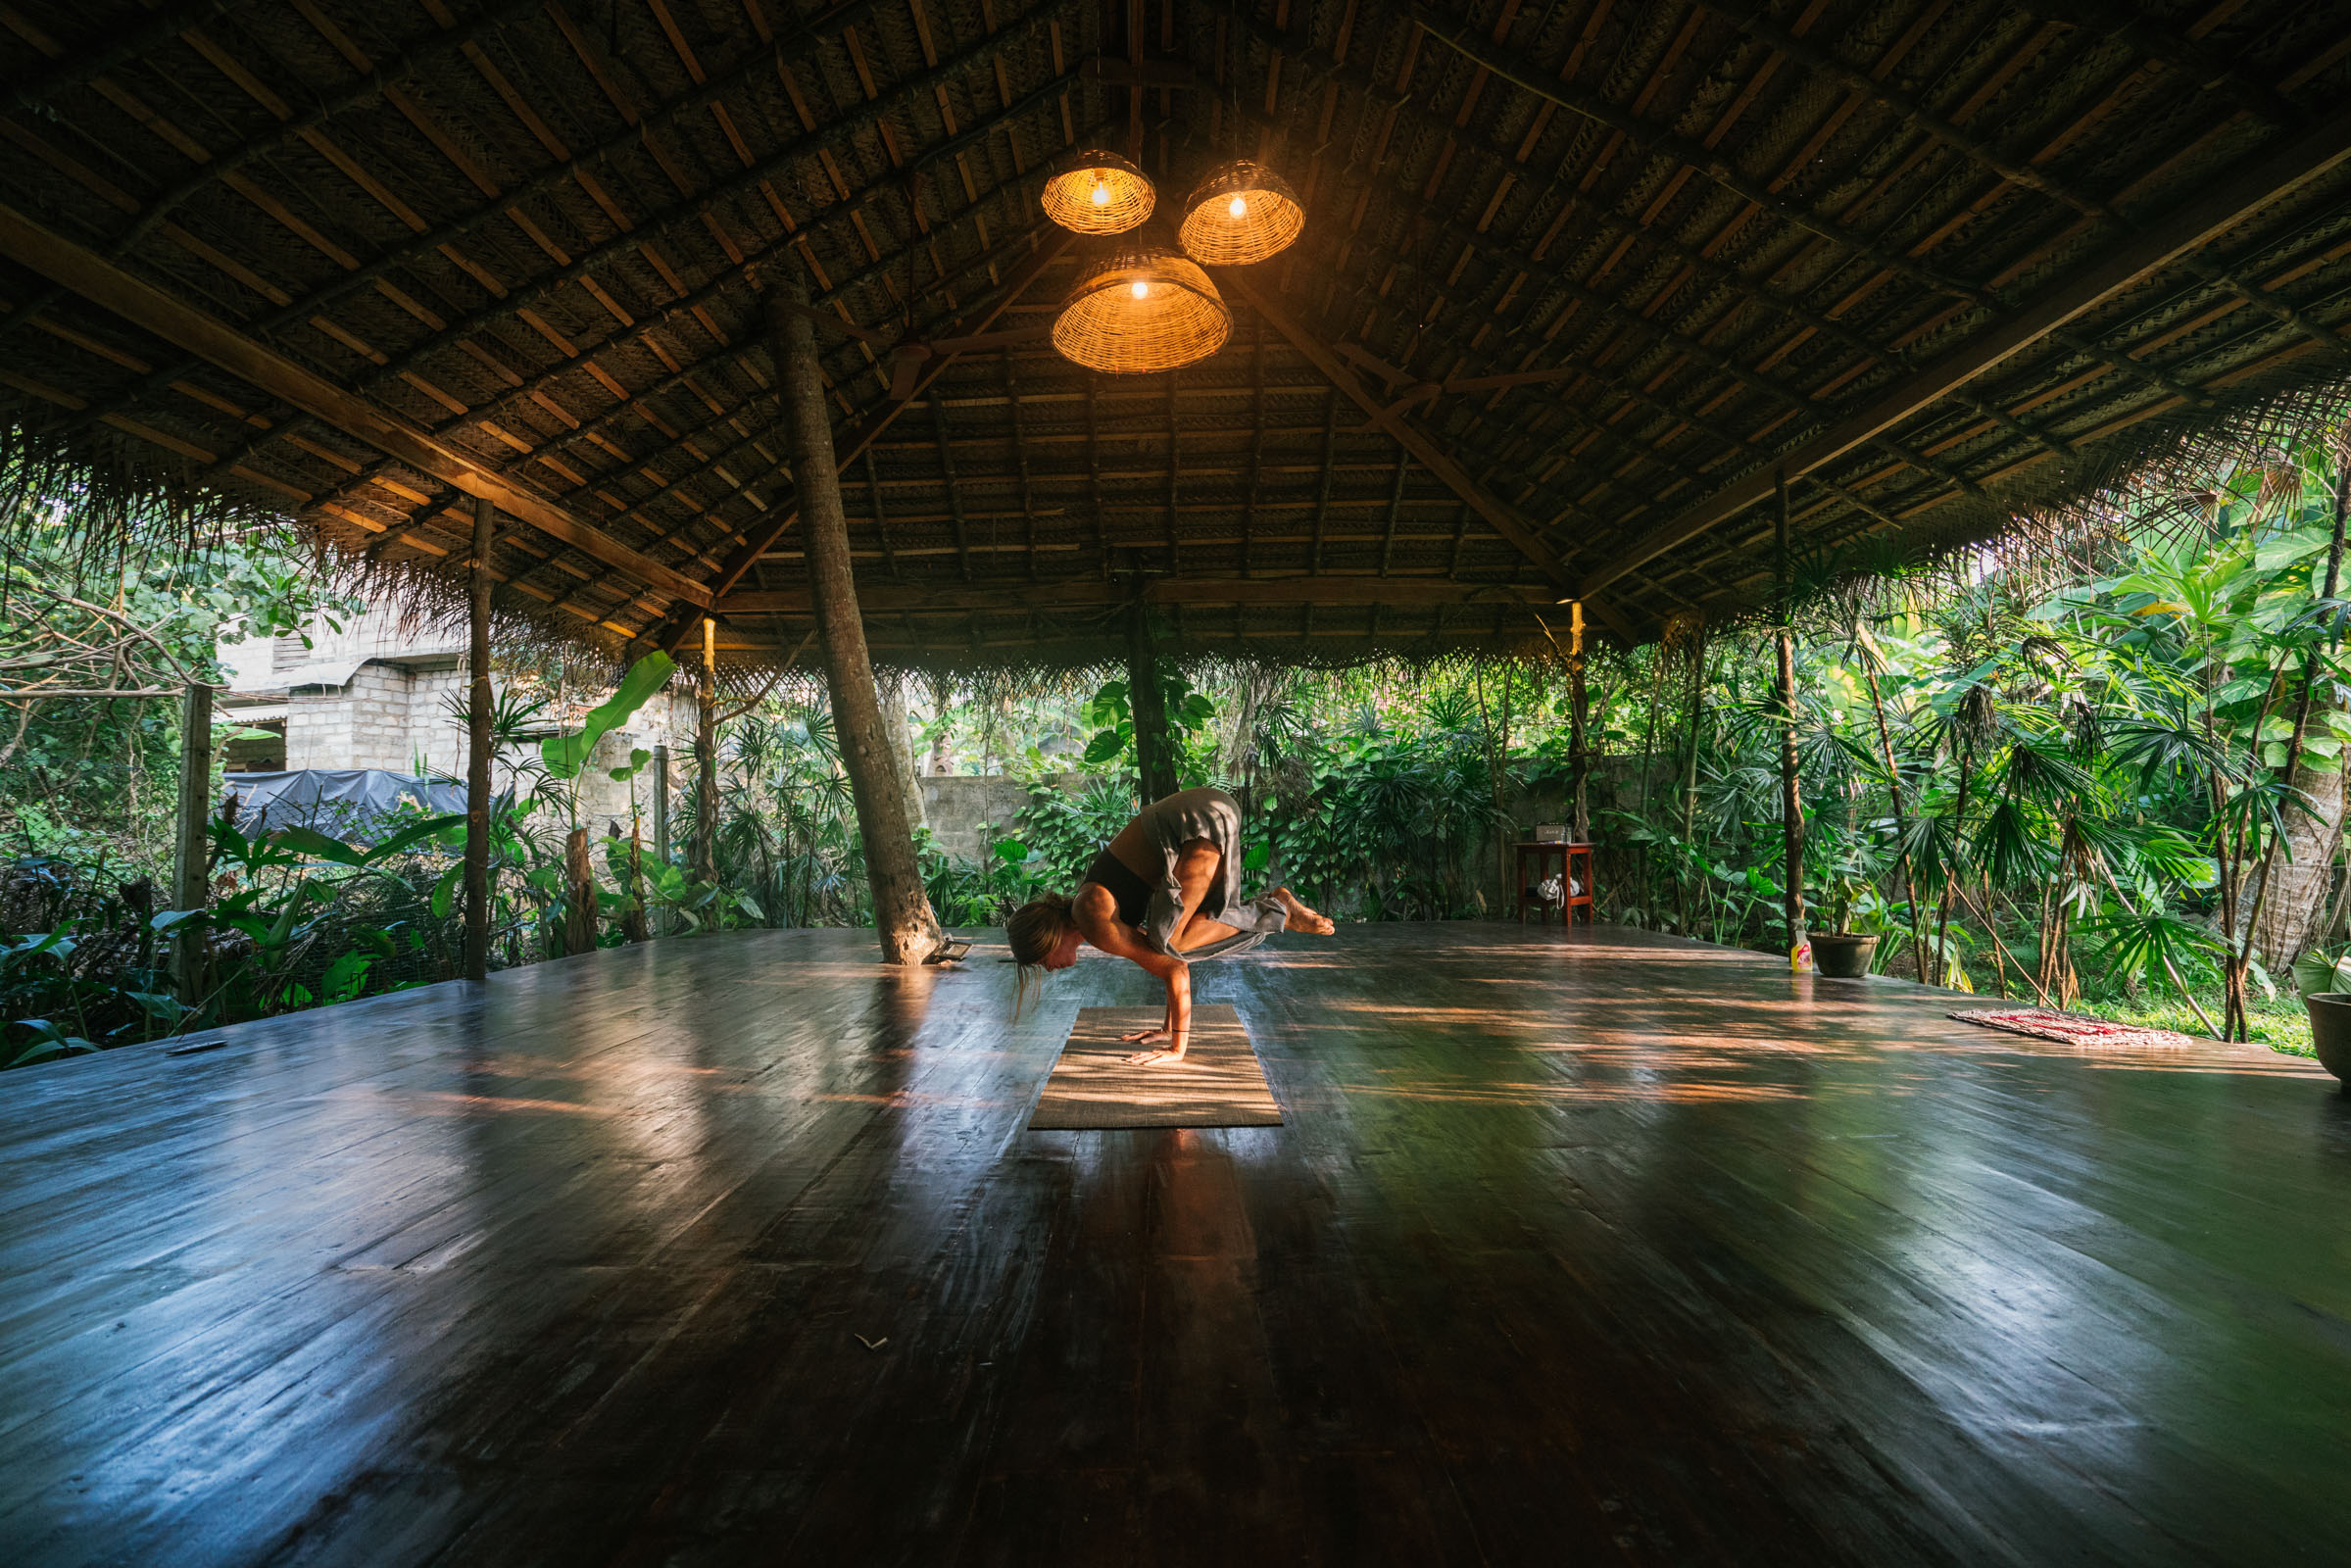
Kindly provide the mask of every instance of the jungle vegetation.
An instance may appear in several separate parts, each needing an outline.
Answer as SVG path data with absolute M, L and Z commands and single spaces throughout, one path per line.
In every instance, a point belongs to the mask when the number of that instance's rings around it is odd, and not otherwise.
M 2296 990 L 2345 983 L 2344 764 L 2351 726 L 2344 550 L 2347 470 L 2330 439 L 2231 458 L 2159 499 L 1919 564 L 1833 556 L 1791 562 L 1792 610 L 1709 628 L 1691 617 L 1642 649 L 1595 648 L 1583 664 L 1588 755 L 1576 755 L 1569 663 L 1557 642 L 1521 660 L 1392 662 L 1328 671 L 1171 662 L 1159 671 L 1184 781 L 1233 789 L 1251 820 L 1250 877 L 1278 877 L 1342 920 L 1488 918 L 1509 913 L 1508 845 L 1531 823 L 1572 820 L 1577 793 L 1597 845 L 1600 917 L 1770 952 L 1785 948 L 1782 738 L 1795 737 L 1808 926 L 1876 934 L 1879 972 L 2291 1046 L 2301 1038 Z M 0 1064 L 28 1062 L 447 977 L 454 967 L 455 818 L 252 835 L 216 820 L 207 991 L 175 996 L 161 957 L 191 917 L 163 907 L 177 709 L 171 702 L 65 699 L 0 706 Z M 509 667 L 493 728 L 521 785 L 497 816 L 497 962 L 510 965 L 593 946 L 735 927 L 860 924 L 866 896 L 848 786 L 819 685 L 786 678 L 724 723 L 710 863 L 697 863 L 696 799 L 679 768 L 668 855 L 658 853 L 644 754 L 614 771 L 641 804 L 635 832 L 590 845 L 576 825 L 576 783 L 598 723 L 616 724 L 670 674 L 665 662 L 631 669 L 578 729 L 545 740 L 546 671 Z M 1063 888 L 1134 809 L 1134 736 L 1123 669 L 1012 684 L 891 677 L 909 776 L 984 773 L 1019 780 L 1029 797 L 1015 826 L 982 847 L 924 842 L 931 900 L 948 925 L 988 926 L 1041 888 Z M 274 635 L 354 609 L 296 563 L 248 544 L 193 553 L 160 569 L 71 557 L 62 525 L 56 559 L 10 561 L 0 603 L 0 673 L 15 687 L 79 660 L 93 687 L 204 678 L 224 625 Z M 1793 641 L 1794 708 L 1776 691 L 1777 638 Z

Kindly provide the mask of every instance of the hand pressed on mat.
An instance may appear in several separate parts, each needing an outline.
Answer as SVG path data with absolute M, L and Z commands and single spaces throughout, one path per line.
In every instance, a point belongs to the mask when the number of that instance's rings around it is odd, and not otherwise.
M 1183 1062 L 1188 1042 L 1192 1009 L 1189 964 L 1175 959 L 1166 968 L 1164 974 L 1167 1000 L 1161 1025 L 1153 1029 L 1121 1034 L 1122 1043 L 1146 1045 L 1162 1040 L 1172 1042 L 1168 1049 L 1139 1052 L 1126 1058 L 1130 1065 L 1163 1065 Z

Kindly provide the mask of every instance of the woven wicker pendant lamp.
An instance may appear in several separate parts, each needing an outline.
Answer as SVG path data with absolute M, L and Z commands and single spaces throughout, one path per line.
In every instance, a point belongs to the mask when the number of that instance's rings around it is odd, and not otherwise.
M 1178 236 L 1186 253 L 1205 265 L 1240 266 L 1262 262 L 1290 246 L 1304 228 L 1304 215 L 1295 191 L 1279 175 L 1250 160 L 1236 160 L 1220 166 L 1190 192 Z
M 1048 181 L 1042 196 L 1043 209 L 1053 220 L 1075 233 L 1102 235 L 1122 233 L 1135 227 L 1148 219 L 1155 207 L 1155 188 L 1148 176 L 1129 161 L 1107 151 L 1092 150 L 1080 153 L 1073 167 Z
M 1053 328 L 1053 347 L 1067 359 L 1096 370 L 1116 373 L 1140 373 L 1170 370 L 1208 357 L 1228 340 L 1232 316 L 1212 283 L 1197 265 L 1172 251 L 1151 249 L 1123 252 L 1089 270 L 1068 298 Z

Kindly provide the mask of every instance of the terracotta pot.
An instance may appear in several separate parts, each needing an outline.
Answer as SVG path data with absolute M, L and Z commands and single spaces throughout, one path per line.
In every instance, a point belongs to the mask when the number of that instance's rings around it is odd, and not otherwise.
M 1848 933 L 1817 933 L 1809 937 L 1818 972 L 1828 977 L 1853 979 L 1866 977 L 1870 971 L 1879 936 Z
M 2332 992 L 2306 995 L 2303 1000 L 2310 1017 L 2318 1059 L 2325 1068 L 2351 1088 L 2351 993 Z

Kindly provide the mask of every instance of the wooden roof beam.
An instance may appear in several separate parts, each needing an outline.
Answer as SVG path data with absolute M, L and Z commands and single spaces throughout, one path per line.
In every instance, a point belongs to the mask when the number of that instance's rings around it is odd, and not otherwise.
M 2104 0 L 2019 0 L 2020 8 L 2034 17 L 2070 27 L 2087 26 L 2184 74 L 2200 86 L 2214 88 L 2235 99 L 2241 107 L 2286 130 L 2306 124 L 2308 117 L 2270 85 L 2245 74 L 2196 43 L 2176 36 L 2144 22 L 2133 6 L 2109 4 Z
M 762 448 L 771 441 L 768 418 L 755 410 L 769 394 L 758 393 L 690 427 L 686 434 L 696 438 L 756 418 L 759 427 L 737 438 L 715 458 L 693 458 L 694 466 L 624 511 L 657 528 L 645 510 L 753 451 L 759 458 L 758 472 L 748 480 L 727 479 L 728 491 L 696 512 L 686 525 L 708 520 L 719 527 L 719 537 L 694 549 L 695 559 L 708 559 L 701 552 L 739 539 L 746 524 L 729 520 L 721 510 L 749 497 L 758 508 L 757 489 L 781 478 L 789 466 Z M 745 360 L 764 361 L 765 351 L 755 337 L 704 357 L 572 426 L 563 427 L 521 455 L 525 462 L 563 454 L 582 440 L 591 441 L 631 417 L 643 418 L 645 404 L 683 388 L 697 377 L 708 379 Z M 434 429 L 440 435 L 489 421 L 512 424 L 514 406 L 577 371 L 588 354 L 599 352 L 696 309 L 741 280 L 730 270 L 638 321 L 634 327 L 584 351 L 581 358 L 558 362 L 465 415 L 453 416 Z M 614 482 L 632 485 L 640 467 L 670 460 L 683 450 L 683 442 L 672 441 L 646 456 L 631 455 L 617 472 L 606 466 L 618 461 L 600 444 L 588 485 L 570 487 L 563 496 L 584 495 Z M 1015 251 L 1015 242 L 997 246 L 956 271 L 955 283 L 985 272 Z M 840 297 L 858 284 L 892 270 L 888 261 L 845 279 L 819 302 Z
M 1830 408 L 1811 393 L 1760 372 L 1703 339 L 1636 311 L 1614 297 L 1561 275 L 1543 277 L 1539 286 L 1592 308 L 1600 318 L 1622 323 L 1628 331 L 1659 340 L 1701 367 L 1728 377 L 1805 418 L 1825 416 Z M 1420 214 L 1424 220 L 1473 248 L 1494 250 L 1504 264 L 1536 275 L 1542 264 L 1490 242 L 1418 198 L 1415 192 L 1382 181 L 1389 200 Z M 2070 446 L 2061 437 L 2024 421 L 1993 405 L 1969 398 L 1969 406 L 2022 439 L 2037 442 L 2059 456 L 2071 456 Z M 1837 329 L 1840 340 L 1849 339 L 1853 351 L 1906 368 L 1908 363 L 1896 352 L 1872 346 L 1847 329 Z M 1423 276 L 1403 282 L 1416 296 L 1438 293 Z M 1629 389 L 1590 366 L 1584 371 L 1629 395 Z M 1707 431 L 1736 447 L 1746 446 L 1746 439 Z M 1683 416 L 1659 404 L 1658 412 Z
M 910 397 L 904 401 L 886 399 L 835 437 L 836 462 L 844 466 L 864 452 L 912 403 L 922 400 L 932 385 L 961 356 L 951 354 L 927 359 Z M 798 508 L 778 496 L 758 525 L 746 530 L 743 542 L 729 555 L 709 591 L 713 598 L 727 595 L 797 519 Z M 1053 224 L 1049 231 L 988 306 L 957 325 L 952 336 L 975 335 L 985 331 L 1060 255 L 1073 236 Z M 692 626 L 692 615 L 674 612 L 669 620 L 647 635 L 666 652 L 680 645 Z M 687 603 L 708 605 L 709 599 Z
M 2003 157 L 1994 146 L 1950 122 L 1923 101 L 1901 92 L 1875 74 L 1844 61 L 1831 51 L 1788 31 L 1752 0 L 1698 0 L 1699 4 L 1787 58 L 1896 112 L 1908 124 L 2010 183 L 2042 194 L 2088 217 L 2114 222 L 2116 216 L 2106 205 L 2046 172 Z
M 1602 97 L 1540 75 L 1529 70 L 1523 57 L 1485 38 L 1472 27 L 1419 0 L 1398 0 L 1397 9 L 1423 31 L 1512 85 L 1625 136 L 1627 141 L 1650 155 L 1674 159 L 1705 178 L 1788 223 L 1809 231 L 1857 258 L 1925 288 L 1974 304 L 1995 307 L 2000 303 L 1993 291 L 1923 264 L 1795 203 L 1741 172 L 1710 148 L 1667 128 L 1641 120 Z
M 1625 220 L 1604 207 L 1570 197 L 1569 205 L 1586 224 L 1611 233 L 1616 239 L 1638 241 L 1709 281 L 1735 289 L 1748 299 L 1792 317 L 1817 332 L 1834 338 L 1858 355 L 1880 359 L 1899 369 L 1912 368 L 1900 348 L 1871 341 L 1837 319 L 1812 309 L 1800 296 L 1772 288 L 1767 278 L 1755 278 L 1671 236 Z M 1433 115 L 1415 103 L 1410 111 L 1435 130 L 1499 166 L 1510 178 L 1542 190 L 1557 183 L 1565 171 L 1534 172 L 1520 161 L 1517 149 Z M 2165 371 L 2093 342 L 2055 332 L 2052 340 L 2195 403 L 2206 400 Z M 1490 234 L 1470 230 L 1470 242 L 1498 265 L 1515 268 L 1540 284 L 1554 281 L 1552 265 L 1527 256 Z M 1383 103 L 1408 104 L 1363 72 L 1310 52 L 1305 58 L 1327 77 Z M 1416 192 L 1352 165 L 1339 176 L 1368 185 L 1384 203 L 1401 199 L 1426 212 Z M 1281 128 L 1245 101 L 1233 111 L 1265 128 Z M 1250 31 L 1264 39 L 1279 36 L 1245 13 L 1239 13 Z M 1444 225 L 1459 236 L 1464 228 L 1445 214 Z M 1540 297 L 1540 288 L 1529 293 L 1529 299 Z
M 473 496 L 484 498 L 515 519 L 676 598 L 707 606 L 710 595 L 700 583 L 583 522 L 537 493 L 482 466 L 461 452 L 119 268 L 99 255 L 42 226 L 12 208 L 0 206 L 0 253 L 180 349 L 211 363 L 335 429 Z
M 755 164 L 642 218 L 636 225 L 574 254 L 566 266 L 534 275 L 482 308 L 403 348 L 367 373 L 375 382 L 415 369 L 424 358 L 555 297 L 569 284 L 583 282 L 673 226 L 697 223 L 711 205 L 748 193 L 826 147 L 845 142 L 907 99 L 953 79 L 986 53 L 979 45 L 809 133 L 793 136 Z M 255 321 L 249 329 L 259 336 L 310 319 L 352 291 L 383 278 L 396 268 L 426 260 L 443 247 L 501 218 L 526 196 L 542 194 L 638 145 L 645 128 L 672 122 L 768 61 L 763 52 L 681 99 L 666 104 L 619 136 L 542 172 L 480 209 L 410 239 Z M 699 312 L 739 276 L 730 267 L 681 297 L 639 315 L 628 328 L 582 349 L 463 417 L 503 417 L 506 407 L 543 387 L 551 377 L 578 370 L 597 353 Z M 1006 109 L 916 155 L 909 167 L 923 170 L 1045 106 L 1076 76 L 1064 72 Z M 849 220 L 871 194 L 901 187 L 908 172 L 894 169 L 888 176 L 807 215 L 803 225 L 761 257 L 796 247 L 828 225 Z M 1049 22 L 1069 0 L 1051 0 L 987 41 L 996 42 L 1035 22 Z M 887 263 L 866 269 L 821 296 L 820 302 L 838 301 L 855 285 L 889 273 Z M 187 368 L 158 370 L 130 396 L 141 398 Z M 975 204 L 941 228 L 958 228 L 980 205 Z
M 1560 601 L 1556 591 L 1525 585 L 1458 582 L 1449 579 L 1417 577 L 1308 576 L 1304 577 L 1151 577 L 1141 583 L 1140 594 L 1149 603 L 1169 606 L 1389 606 L 1398 608 L 1473 605 L 1550 607 Z M 957 613 L 1015 609 L 1030 601 L 1059 609 L 1113 607 L 1130 603 L 1138 590 L 1127 583 L 1074 575 L 1033 582 L 1025 578 L 934 586 L 909 583 L 859 583 L 859 606 L 867 614 L 916 612 Z M 811 592 L 805 584 L 781 589 L 745 590 L 720 598 L 711 609 L 716 616 L 812 613 Z
M 562 453 L 583 440 L 592 442 L 633 416 L 643 418 L 643 406 L 687 386 L 698 377 L 712 379 L 721 371 L 749 363 L 763 364 L 767 355 L 755 336 L 687 365 L 573 426 L 557 431 L 528 453 L 532 459 Z M 567 360 L 550 367 L 466 415 L 453 417 L 439 428 L 446 430 L 488 419 L 508 420 L 512 407 L 580 369 L 580 360 Z M 690 427 L 695 436 L 743 419 L 760 417 L 759 429 L 734 443 L 729 455 L 770 441 L 766 421 L 754 409 L 772 395 L 762 391 Z M 665 321 L 740 284 L 740 275 L 729 270 L 652 316 L 640 318 L 637 330 Z M 753 479 L 739 482 L 707 510 L 710 514 L 789 471 L 781 458 L 762 453 L 760 472 Z M 943 287 L 950 287 L 986 272 L 1016 252 L 1018 241 L 994 247 L 959 270 Z M 845 297 L 850 289 L 894 271 L 893 258 L 842 280 L 836 288 L 814 297 L 819 305 Z M 730 459 L 700 460 L 696 468 L 639 505 L 649 505 L 662 494 Z M 681 443 L 670 442 L 650 455 L 629 458 L 629 466 L 654 463 L 679 450 Z M 760 252 L 755 263 L 774 258 L 776 250 Z M 599 451 L 598 465 L 612 460 L 609 451 Z M 618 335 L 594 349 L 598 350 L 620 341 Z M 730 538 L 742 525 L 727 525 Z M 945 335 L 925 330 L 923 336 Z
M 2337 113 L 2295 138 L 2250 157 L 2199 185 L 2199 194 L 2168 216 L 2120 241 L 2024 309 L 2007 317 L 1803 445 L 1729 486 L 1651 532 L 1586 577 L 1585 590 L 1595 593 L 1624 573 L 1718 525 L 1774 492 L 1773 470 L 1783 463 L 1790 478 L 1802 476 L 1871 441 L 2114 296 L 2138 283 L 2270 205 L 2351 160 L 2351 113 Z
M 1546 578 L 1563 589 L 1571 585 L 1565 564 L 1542 540 L 1533 524 L 1481 487 L 1426 434 L 1365 390 L 1350 368 L 1257 284 L 1246 269 L 1217 269 L 1220 285 L 1240 294 L 1267 322 L 1304 356 L 1343 394 L 1471 508 L 1497 533 L 1514 545 Z
M 1851 91 L 1865 95 L 2008 183 L 2041 193 L 2107 226 L 2129 222 L 2128 219 L 2103 202 L 2062 180 L 2000 156 L 1994 148 L 1944 120 L 1925 102 L 1786 31 L 1759 6 L 1739 0 L 1699 0 L 1702 5 L 1730 19 L 1791 59 L 1838 79 Z M 2351 345 L 2266 290 L 2223 267 L 2211 267 L 2188 257 L 2181 264 L 2194 274 L 2271 314 L 2339 359 L 2351 358 Z M 2278 99 L 2267 117 L 2285 125 L 2298 125 L 2302 120 Z M 2147 50 L 2143 32 L 2134 28 L 2134 47 Z M 2275 110 L 2285 111 L 2280 121 Z

